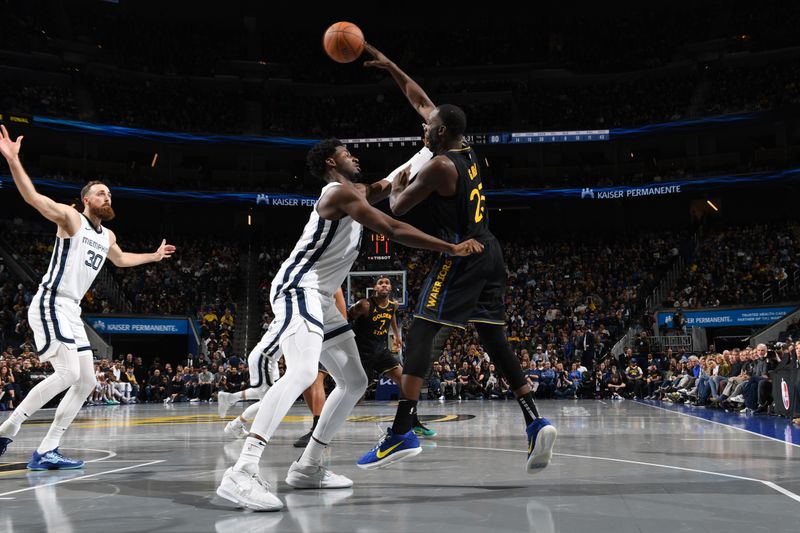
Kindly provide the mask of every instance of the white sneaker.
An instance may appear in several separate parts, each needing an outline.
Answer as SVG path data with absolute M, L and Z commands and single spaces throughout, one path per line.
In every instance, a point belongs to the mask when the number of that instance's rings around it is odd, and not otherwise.
M 224 428 L 224 433 L 234 438 L 240 439 L 245 438 L 249 435 L 249 433 L 244 423 L 239 417 L 229 422 Z
M 335 489 L 352 487 L 353 483 L 350 479 L 342 475 L 336 474 L 323 466 L 312 466 L 300 465 L 296 460 L 290 467 L 285 481 L 290 487 L 301 489 L 307 489 L 330 488 Z
M 730 402 L 740 403 L 744 403 L 744 399 L 743 395 L 739 394 L 741 395 L 737 395 L 729 399 Z
M 188 401 L 191 403 L 199 403 L 200 401 L 200 399 L 198 398 L 192 398 Z
M 270 492 L 269 484 L 258 475 L 236 470 L 231 466 L 225 473 L 221 483 L 216 491 L 217 495 L 235 503 L 239 506 L 256 511 L 279 511 L 284 507 L 280 499 Z
M 218 394 L 218 410 L 220 418 L 224 418 L 230 408 L 238 401 L 238 397 L 234 394 L 221 391 Z

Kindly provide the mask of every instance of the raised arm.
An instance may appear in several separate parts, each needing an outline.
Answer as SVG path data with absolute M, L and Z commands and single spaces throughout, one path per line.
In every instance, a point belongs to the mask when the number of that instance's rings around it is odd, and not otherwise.
M 412 106 L 423 118 L 427 122 L 430 114 L 434 110 L 435 106 L 423 89 L 393 62 L 373 46 L 365 42 L 365 50 L 375 59 L 364 62 L 364 66 L 380 68 L 388 71 L 396 82 Z
M 456 169 L 451 160 L 443 156 L 437 156 L 426 163 L 419 172 L 416 179 L 409 185 L 408 180 L 408 175 L 399 175 L 394 181 L 389 200 L 390 208 L 395 215 L 403 215 L 417 205 L 434 192 L 439 192 L 446 196 L 452 195 L 453 191 L 443 190 L 447 184 L 455 184 L 458 175 Z
M 383 200 L 389 196 L 392 189 L 392 182 L 387 179 L 383 179 L 371 184 L 366 184 L 360 183 L 354 184 L 355 188 L 363 193 L 367 201 L 371 206 Z
M 24 168 L 19 157 L 23 136 L 20 136 L 13 142 L 5 126 L 0 125 L 0 151 L 7 161 L 15 184 L 25 202 L 29 204 L 47 219 L 58 225 L 62 231 L 71 236 L 80 228 L 80 215 L 75 209 L 68 205 L 56 202 L 50 198 L 39 193 L 35 188 Z
M 482 252 L 484 246 L 471 238 L 459 244 L 451 244 L 422 232 L 412 226 L 394 219 L 369 205 L 363 196 L 350 186 L 342 185 L 324 196 L 317 205 L 318 213 L 324 218 L 336 218 L 342 214 L 350 216 L 357 222 L 374 231 L 383 234 L 405 246 L 441 252 L 456 256 L 464 256 Z
M 400 187 L 405 188 L 410 180 L 417 176 L 421 170 L 432 158 L 433 154 L 427 147 L 423 147 L 407 161 L 388 174 L 386 178 L 370 185 L 356 184 L 357 188 L 365 193 L 368 203 L 374 204 L 388 197 L 395 188 L 394 182 L 401 183 Z
M 158 262 L 166 258 L 170 258 L 177 248 L 173 245 L 167 244 L 164 238 L 156 251 L 152 253 L 131 253 L 122 251 L 118 245 L 114 234 L 110 231 L 110 246 L 107 258 L 116 266 L 121 268 L 138 266 L 144 264 L 154 262 Z

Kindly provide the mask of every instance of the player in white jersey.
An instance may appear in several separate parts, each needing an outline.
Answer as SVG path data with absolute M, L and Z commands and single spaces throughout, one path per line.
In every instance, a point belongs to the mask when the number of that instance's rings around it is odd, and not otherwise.
M 391 180 L 385 179 L 371 185 L 353 183 L 361 177 L 358 161 L 336 138 L 318 143 L 310 150 L 307 159 L 310 171 L 328 183 L 324 187 L 296 246 L 273 280 L 270 295 L 275 318 L 268 329 L 266 355 L 272 355 L 280 348 L 285 359 L 286 373 L 265 394 L 237 463 L 226 472 L 216 494 L 246 508 L 262 511 L 277 511 L 283 507 L 282 501 L 269 491 L 269 485 L 259 475 L 259 460 L 266 445 L 297 397 L 315 380 L 320 360 L 337 384 L 328 398 L 313 435 L 299 460 L 290 466 L 285 482 L 295 488 L 344 488 L 352 486 L 352 481 L 344 476 L 332 473 L 321 464 L 325 448 L 365 390 L 367 379 L 360 362 L 351 327 L 334 305 L 332 295 L 340 287 L 358 254 L 363 225 L 407 246 L 440 251 L 458 256 L 482 252 L 482 245 L 470 240 L 454 245 L 426 234 L 381 212 L 370 205 L 387 197 L 391 189 Z M 323 352 L 322 347 L 325 336 L 328 342 Z
M 272 342 L 271 333 L 267 331 L 248 356 L 248 367 L 250 371 L 251 387 L 240 393 L 219 393 L 219 404 L 226 403 L 224 413 L 220 407 L 220 416 L 224 418 L 226 410 L 237 401 L 248 399 L 260 400 L 250 405 L 237 417 L 229 422 L 223 430 L 225 434 L 237 438 L 246 438 L 249 433 L 245 424 L 254 418 L 260 408 L 261 400 L 267 390 L 280 378 L 278 361 L 282 355 L 279 348 L 268 356 L 266 354 Z M 306 439 L 302 437 L 293 446 L 305 449 L 308 444 L 319 420 L 325 401 L 325 393 L 320 376 L 324 377 L 329 373 L 320 365 L 318 376 L 312 385 L 303 392 L 303 397 L 314 418 L 314 424 Z M 328 328 L 329 332 L 324 335 L 321 351 L 325 351 L 329 347 L 346 340 L 344 336 L 338 335 L 334 329 Z M 340 288 L 333 295 L 334 305 L 345 320 L 347 320 L 347 310 L 342 289 Z M 319 410 L 315 411 L 316 406 L 307 398 L 314 394 L 319 394 L 321 398 Z M 311 391 L 319 385 L 320 391 Z M 302 444 L 298 445 L 301 440 Z
M 15 183 L 24 200 L 46 218 L 58 225 L 56 239 L 49 267 L 28 309 L 28 320 L 33 331 L 39 359 L 50 362 L 55 372 L 35 386 L 6 421 L 0 427 L 0 456 L 20 429 L 21 424 L 59 393 L 69 389 L 57 408 L 52 425 L 40 445 L 33 453 L 27 468 L 35 470 L 70 469 L 83 467 L 83 461 L 67 459 L 59 453 L 59 442 L 95 384 L 92 352 L 81 318 L 80 302 L 108 258 L 116 267 L 131 267 L 171 257 L 176 248 L 163 241 L 155 253 L 137 254 L 123 252 L 117 244 L 114 233 L 101 225 L 114 217 L 109 188 L 100 182 L 90 181 L 81 191 L 83 214 L 69 205 L 61 204 L 37 192 L 19 159 L 22 137 L 12 140 L 4 126 L 0 126 L 0 151 L 8 163 Z

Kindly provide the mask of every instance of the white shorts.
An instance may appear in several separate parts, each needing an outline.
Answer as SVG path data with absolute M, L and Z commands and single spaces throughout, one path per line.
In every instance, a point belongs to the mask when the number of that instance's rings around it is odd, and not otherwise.
M 335 306 L 334 298 L 312 289 L 292 289 L 285 296 L 281 295 L 273 302 L 272 309 L 275 317 L 259 343 L 264 349 L 252 351 L 248 359 L 251 386 L 258 388 L 269 380 L 267 369 L 268 358 L 280 358 L 280 339 L 294 333 L 300 327 L 305 327 L 310 331 L 319 333 L 323 338 L 322 351 L 355 336 L 351 326 Z
M 40 360 L 46 360 L 53 356 L 61 345 L 71 350 L 75 350 L 80 354 L 92 355 L 92 351 L 81 316 L 80 305 L 73 300 L 56 296 L 50 291 L 44 291 L 40 289 L 33 298 L 28 310 L 28 320 L 34 335 L 34 339 Z

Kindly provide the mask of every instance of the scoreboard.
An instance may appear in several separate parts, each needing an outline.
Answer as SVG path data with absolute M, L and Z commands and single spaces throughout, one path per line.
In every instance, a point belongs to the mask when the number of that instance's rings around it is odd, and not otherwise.
M 369 235 L 364 244 L 367 261 L 372 262 L 389 262 L 393 257 L 393 248 L 394 246 L 391 240 L 384 234 L 368 231 Z

